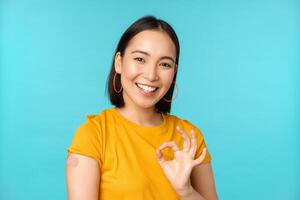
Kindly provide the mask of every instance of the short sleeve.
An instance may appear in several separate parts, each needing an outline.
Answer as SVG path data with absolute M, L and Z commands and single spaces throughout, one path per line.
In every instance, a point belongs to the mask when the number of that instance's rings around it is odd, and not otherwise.
M 95 115 L 86 115 L 87 121 L 85 122 L 77 128 L 74 134 L 71 144 L 67 149 L 68 155 L 71 153 L 75 153 L 83 155 L 88 156 L 95 159 L 98 163 L 98 164 L 102 165 L 101 148 L 102 141 L 101 140 L 100 133 L 100 129 L 98 125 L 97 127 L 97 121 L 93 120 L 94 116 Z
M 208 163 L 212 160 L 209 150 L 205 142 L 204 137 L 201 131 L 196 127 L 194 127 L 195 132 L 197 136 L 197 141 L 198 147 L 195 155 L 195 159 L 199 157 L 202 153 L 203 149 L 206 147 L 207 150 L 206 155 L 204 159 L 201 164 Z

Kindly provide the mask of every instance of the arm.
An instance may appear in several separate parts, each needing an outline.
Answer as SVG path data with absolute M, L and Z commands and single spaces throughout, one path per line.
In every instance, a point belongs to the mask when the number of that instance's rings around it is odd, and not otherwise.
M 66 160 L 66 178 L 67 188 L 68 200 L 98 200 L 99 193 L 100 175 L 100 167 L 96 160 L 90 157 L 85 156 L 73 153 L 70 153 Z
M 192 171 L 191 176 L 191 187 L 185 191 L 182 195 L 181 200 L 191 200 L 195 199 L 212 200 L 218 200 L 218 198 L 214 181 L 213 173 L 212 168 L 210 163 L 205 163 L 207 164 L 203 164 L 195 166 Z

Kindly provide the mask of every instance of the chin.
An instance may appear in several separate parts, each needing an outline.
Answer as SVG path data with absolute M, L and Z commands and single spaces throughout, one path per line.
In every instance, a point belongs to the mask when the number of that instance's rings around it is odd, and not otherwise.
M 155 104 L 152 103 L 150 104 L 151 103 L 147 104 L 143 103 L 145 104 L 136 104 L 140 106 L 138 107 L 141 107 L 145 109 L 149 109 L 150 108 L 155 107 Z
M 156 103 L 158 103 L 156 101 L 152 102 L 154 101 L 147 101 L 146 103 L 144 99 L 143 102 L 136 101 L 135 103 L 140 107 L 145 109 L 154 108 Z

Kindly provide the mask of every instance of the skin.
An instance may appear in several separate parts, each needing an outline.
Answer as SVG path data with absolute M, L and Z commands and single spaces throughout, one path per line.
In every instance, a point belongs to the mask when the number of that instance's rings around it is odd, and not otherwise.
M 70 153 L 66 160 L 66 174 L 67 192 L 67 196 L 68 200 L 98 200 L 99 194 L 100 175 L 100 169 L 98 164 L 96 160 L 92 158 L 74 153 Z
M 201 163 L 205 157 L 206 153 L 206 148 L 204 148 L 202 155 L 195 160 L 194 159 L 195 154 L 197 149 L 196 138 L 196 134 L 192 129 L 191 133 L 192 137 L 191 142 L 193 144 L 190 144 L 190 140 L 186 139 L 187 135 L 178 125 L 177 129 L 182 135 L 184 138 L 184 145 L 181 151 L 176 143 L 177 142 L 172 141 L 166 142 L 161 145 L 156 151 L 156 152 L 160 166 L 162 167 L 167 177 L 170 181 L 173 187 L 179 190 L 183 190 L 190 185 L 190 175 L 193 167 Z M 163 149 L 167 147 L 173 148 L 175 158 L 170 161 L 165 161 L 161 153 L 162 148 Z
M 164 32 L 156 30 L 146 30 L 139 33 L 131 39 L 127 47 L 123 56 L 118 52 L 115 56 L 115 71 L 121 75 L 121 82 L 123 89 L 123 95 L 125 106 L 117 109 L 127 119 L 144 126 L 157 126 L 163 122 L 162 116 L 155 112 L 155 104 L 166 94 L 172 83 L 174 76 L 177 71 L 177 66 L 174 62 L 176 58 L 176 48 L 169 36 Z M 190 200 L 194 199 L 203 200 L 213 200 L 218 199 L 216 192 L 211 164 L 201 164 L 206 154 L 206 150 L 203 151 L 199 158 L 194 160 L 194 156 L 197 148 L 196 135 L 191 129 L 191 139 L 185 132 L 179 126 L 177 130 L 182 136 L 184 141 L 183 149 L 179 149 L 178 145 L 173 141 L 167 141 L 156 149 L 157 160 L 174 189 L 178 194 L 181 200 Z M 81 155 L 75 154 L 71 154 L 67 159 L 66 168 L 68 195 L 68 200 L 74 200 L 87 199 L 94 200 L 98 199 L 98 193 L 100 181 L 100 167 L 94 159 Z M 154 86 L 159 88 L 154 96 L 148 97 L 141 94 L 135 83 L 139 83 Z M 174 159 L 168 162 L 162 158 L 161 150 L 167 147 L 171 147 L 174 152 Z
M 204 159 L 208 149 L 204 148 L 201 155 L 196 159 L 194 159 L 197 148 L 197 136 L 192 128 L 191 133 L 191 138 L 187 135 L 185 131 L 179 126 L 177 126 L 177 130 L 181 133 L 184 141 L 182 149 L 179 149 L 177 143 L 173 141 L 169 141 L 162 144 L 156 151 L 158 161 L 166 176 L 175 190 L 178 194 L 181 200 L 217 200 L 218 198 L 216 191 L 212 169 L 210 163 L 200 165 Z M 169 161 L 165 161 L 161 153 L 162 148 L 163 149 L 167 147 L 170 147 L 174 152 L 174 159 Z
M 139 33 L 131 40 L 125 51 L 123 58 L 118 52 L 115 57 L 115 71 L 121 75 L 121 82 L 123 89 L 123 97 L 125 102 L 125 106 L 117 110 L 128 119 L 138 124 L 146 126 L 156 126 L 162 123 L 161 115 L 155 112 L 155 104 L 164 96 L 171 86 L 174 76 L 177 71 L 177 66 L 174 62 L 176 58 L 176 47 L 168 35 L 164 32 L 156 30 L 147 30 Z M 185 131 L 179 127 L 178 130 L 181 133 L 184 140 L 185 146 L 181 151 L 174 141 L 167 141 L 160 146 L 156 151 L 158 162 L 162 168 L 166 176 L 175 190 L 181 198 L 186 200 L 193 199 L 208 199 L 213 200 L 218 199 L 216 192 L 211 164 L 198 165 L 203 161 L 206 153 L 205 148 L 202 154 L 198 159 L 194 160 L 195 150 L 197 146 L 195 138 L 195 134 L 191 132 L 192 137 L 191 142 Z M 135 83 L 140 83 L 155 86 L 159 88 L 155 95 L 150 97 L 146 97 L 141 94 Z M 171 147 L 174 151 L 174 160 L 166 162 L 161 155 L 161 150 L 167 147 Z M 131 53 L 138 51 L 142 51 L 148 53 Z M 169 56 L 172 59 L 161 59 Z
M 155 104 L 166 94 L 172 83 L 177 67 L 175 62 L 176 56 L 176 48 L 172 41 L 166 33 L 154 30 L 147 30 L 139 33 L 130 41 L 124 53 L 123 58 L 118 52 L 115 57 L 115 71 L 121 75 L 121 81 L 123 89 L 123 95 L 125 106 L 117 110 L 130 120 L 139 124 L 147 126 L 154 126 L 160 124 L 163 120 L 160 114 L 155 112 Z M 139 83 L 154 86 L 159 88 L 155 95 L 156 96 L 146 97 L 142 95 L 135 83 Z M 136 51 L 142 51 L 147 53 L 147 55 Z M 168 57 L 172 59 L 162 58 L 164 57 Z
M 67 159 L 66 165 L 69 167 L 74 167 L 75 168 L 78 164 L 78 160 L 77 156 L 76 156 L 72 154 L 68 156 Z

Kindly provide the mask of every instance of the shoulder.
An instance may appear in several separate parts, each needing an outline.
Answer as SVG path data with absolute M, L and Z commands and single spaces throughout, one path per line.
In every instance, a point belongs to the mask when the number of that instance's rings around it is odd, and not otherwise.
M 105 121 L 105 114 L 107 109 L 105 109 L 96 114 L 86 114 L 84 115 L 84 119 L 81 124 L 77 126 L 76 131 L 77 134 L 75 135 L 89 135 L 93 134 L 96 135 L 100 134 L 101 130 L 101 121 Z
M 112 116 L 112 108 L 106 108 L 102 110 L 97 114 L 85 114 L 85 122 L 80 126 L 87 127 L 96 127 L 100 129 L 101 128 L 101 124 L 105 123 L 110 120 L 110 119 Z
M 72 144 L 73 147 L 79 149 L 79 148 L 84 149 L 98 149 L 101 145 L 102 141 L 105 141 L 105 136 L 106 132 L 105 130 L 107 127 L 107 111 L 110 109 L 105 109 L 96 114 L 84 114 L 85 120 L 82 122 L 77 126 L 73 137 Z M 95 147 L 92 146 L 94 145 Z
M 204 134 L 203 136 L 202 132 L 199 127 L 195 123 L 190 120 L 185 119 L 175 115 L 168 114 L 168 121 L 174 126 L 172 127 L 179 126 L 189 135 L 190 135 L 190 131 L 193 129 L 198 135 L 198 139 L 203 140 L 204 138 Z
M 190 120 L 189 120 L 185 118 L 180 117 L 172 114 L 168 114 L 167 116 L 169 120 L 170 121 L 176 124 L 180 125 L 184 125 L 186 127 L 193 128 L 197 128 L 195 123 Z

